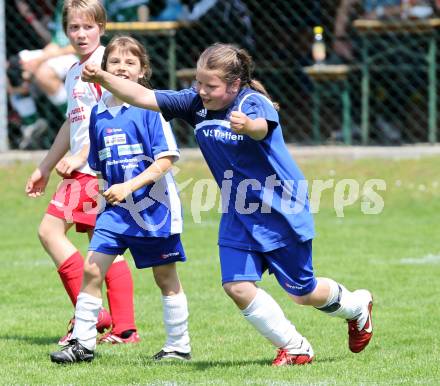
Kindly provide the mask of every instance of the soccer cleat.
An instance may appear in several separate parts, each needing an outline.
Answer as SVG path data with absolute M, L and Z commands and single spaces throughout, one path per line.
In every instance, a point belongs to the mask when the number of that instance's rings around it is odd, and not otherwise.
M 102 333 L 106 330 L 110 328 L 112 324 L 112 320 L 110 315 L 106 309 L 102 308 L 98 315 L 98 319 L 96 327 L 98 333 Z M 71 339 L 75 322 L 74 317 L 69 321 L 66 335 L 59 339 L 58 345 L 63 347 L 68 345 L 70 339 Z
M 278 349 L 276 358 L 273 360 L 272 365 L 274 366 L 299 365 L 304 365 L 312 362 L 314 358 L 314 353 L 312 348 L 308 341 L 304 337 L 302 341 L 300 347 L 295 349 L 288 349 L 282 348 Z
M 361 352 L 369 343 L 373 334 L 372 313 L 373 299 L 371 293 L 366 290 L 358 290 L 353 293 L 358 295 L 364 305 L 362 310 L 359 316 L 352 320 L 348 320 L 349 348 L 352 352 L 357 353 Z
M 126 338 L 124 338 L 120 335 L 113 334 L 111 331 L 101 336 L 98 340 L 98 344 L 102 344 L 106 343 L 113 344 L 122 344 L 135 343 L 139 343 L 141 339 L 140 338 L 139 334 L 135 331 L 131 333 L 131 335 Z
M 184 353 L 176 351 L 167 352 L 162 349 L 151 358 L 154 359 L 152 360 L 159 361 L 167 359 L 190 360 L 191 360 L 191 353 Z
M 68 345 L 64 347 L 61 351 L 51 353 L 50 355 L 51 361 L 57 363 L 61 364 L 65 364 L 77 362 L 91 362 L 94 358 L 94 352 L 82 346 L 77 340 L 73 339 L 69 341 Z

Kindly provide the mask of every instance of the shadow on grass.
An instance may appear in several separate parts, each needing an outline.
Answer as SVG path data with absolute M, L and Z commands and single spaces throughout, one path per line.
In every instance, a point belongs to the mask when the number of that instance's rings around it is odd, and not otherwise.
M 0 340 L 19 341 L 25 342 L 26 343 L 36 345 L 46 345 L 55 344 L 59 341 L 59 337 L 52 336 L 54 337 L 42 336 L 29 336 L 19 335 L 3 334 L 5 335 L 0 334 Z
M 239 360 L 235 361 L 229 360 L 223 360 L 199 361 L 194 359 L 190 361 L 165 360 L 158 362 L 151 359 L 146 359 L 142 361 L 144 365 L 153 366 L 180 366 L 180 365 L 202 371 L 211 368 L 225 368 L 243 366 L 271 366 L 271 359 L 246 360 Z
M 177 361 L 169 360 L 158 362 L 151 359 L 141 359 L 143 366 L 177 366 L 181 365 L 186 367 L 187 366 L 199 371 L 203 371 L 212 368 L 225 368 L 247 366 L 259 366 L 272 367 L 272 357 L 267 359 L 247 360 L 239 360 L 235 361 L 229 360 L 216 360 L 206 361 L 194 359 L 190 361 Z M 311 364 L 326 364 L 342 362 L 347 358 L 344 356 L 340 356 L 336 357 L 326 357 L 316 360 Z

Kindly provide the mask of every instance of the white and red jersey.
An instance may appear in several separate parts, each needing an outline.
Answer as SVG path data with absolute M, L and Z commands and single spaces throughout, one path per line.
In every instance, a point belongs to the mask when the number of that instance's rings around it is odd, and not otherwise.
M 90 114 L 93 107 L 100 99 L 102 93 L 100 84 L 94 84 L 82 81 L 81 78 L 82 71 L 86 63 L 94 63 L 101 65 L 103 55 L 105 47 L 100 46 L 88 57 L 74 64 L 68 72 L 66 77 L 65 84 L 68 97 L 68 104 L 66 116 L 70 124 L 70 150 L 71 154 L 77 154 L 85 145 L 89 143 L 89 128 Z M 94 175 L 88 164 L 77 170 L 78 172 Z

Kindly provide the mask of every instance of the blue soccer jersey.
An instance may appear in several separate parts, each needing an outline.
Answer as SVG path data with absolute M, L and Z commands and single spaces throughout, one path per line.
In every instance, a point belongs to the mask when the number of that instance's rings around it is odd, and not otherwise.
M 125 104 L 108 108 L 105 103 L 111 95 L 106 92 L 101 100 L 92 110 L 89 129 L 90 140 L 89 164 L 92 169 L 101 174 L 107 184 L 106 188 L 114 184 L 122 183 L 137 176 L 150 166 L 156 160 L 165 156 L 179 157 L 179 152 L 170 126 L 159 113 L 142 109 Z M 115 233 L 133 236 L 154 237 L 167 237 L 172 234 L 182 233 L 182 214 L 180 201 L 175 183 L 172 175 L 169 171 L 161 179 L 134 192 L 124 201 L 118 205 L 114 206 L 107 204 L 105 210 L 97 216 L 96 228 L 109 230 Z
M 221 111 L 207 111 L 203 106 L 202 100 L 194 89 L 187 89 L 180 91 L 156 91 L 155 96 L 165 119 L 180 118 L 185 120 L 193 126 L 196 139 L 222 194 L 223 212 L 219 230 L 219 245 L 264 252 L 274 250 L 289 244 L 292 240 L 303 241 L 312 239 L 314 235 L 314 226 L 307 195 L 307 185 L 303 175 L 289 153 L 283 138 L 278 115 L 271 101 L 263 95 L 249 88 L 244 88 L 239 93 L 232 105 Z M 242 111 L 252 119 L 263 118 L 268 122 L 269 132 L 263 140 L 257 141 L 247 136 L 234 133 L 230 128 L 229 116 L 232 110 Z

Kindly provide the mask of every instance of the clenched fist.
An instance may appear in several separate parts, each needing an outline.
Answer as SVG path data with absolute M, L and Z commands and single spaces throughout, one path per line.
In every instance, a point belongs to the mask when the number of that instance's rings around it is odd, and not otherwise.
M 81 79 L 86 82 L 95 83 L 99 83 L 102 79 L 102 71 L 99 65 L 92 63 L 90 63 L 85 65 L 83 70 L 82 73 Z

